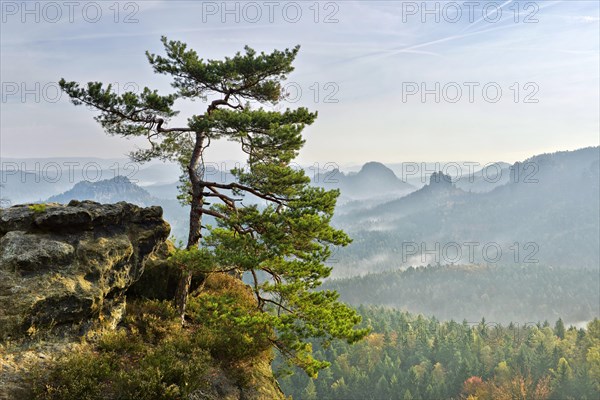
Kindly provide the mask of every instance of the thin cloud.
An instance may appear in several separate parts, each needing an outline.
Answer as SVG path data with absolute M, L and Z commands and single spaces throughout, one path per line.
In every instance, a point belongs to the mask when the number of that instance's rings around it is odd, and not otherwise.
M 488 17 L 488 15 L 484 15 L 486 16 L 483 16 L 477 20 L 464 27 L 461 31 L 466 31 L 470 29 L 474 26 L 476 25 L 483 20 Z M 498 7 L 499 10 L 502 10 L 504 6 L 508 5 L 508 4 L 512 3 L 513 0 L 509 0 L 499 6 Z
M 135 32 L 103 33 L 84 35 L 74 35 L 55 37 L 48 37 L 26 40 L 2 41 L 2 46 L 19 46 L 36 43 L 59 42 L 73 41 L 113 39 L 133 37 L 145 37 L 153 35 L 159 37 L 164 34 L 165 29 L 158 30 Z M 248 25 L 244 26 L 227 26 L 185 29 L 169 30 L 169 34 L 191 33 L 200 32 L 229 31 L 256 30 L 266 28 L 265 26 L 255 25 Z

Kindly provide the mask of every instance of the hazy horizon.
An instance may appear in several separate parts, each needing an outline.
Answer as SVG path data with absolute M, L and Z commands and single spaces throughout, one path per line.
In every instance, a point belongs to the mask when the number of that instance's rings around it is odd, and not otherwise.
M 405 163 L 440 163 L 440 164 L 457 162 L 476 163 L 479 167 L 493 163 L 503 163 L 513 164 L 541 154 L 549 154 L 559 152 L 570 152 L 587 148 L 599 147 L 599 144 L 591 144 L 593 145 L 571 148 L 560 148 L 535 152 L 526 154 L 524 156 L 510 159 L 493 159 L 489 160 L 471 159 L 453 159 L 449 158 L 443 159 L 418 159 L 392 160 L 370 159 L 349 161 L 337 164 L 342 168 L 350 170 L 358 168 L 369 162 L 378 162 L 385 165 Z M 123 154 L 119 156 L 106 156 L 106 157 L 78 155 L 65 155 L 39 156 L 23 155 L 25 156 L 12 155 L 8 156 L 0 154 L 0 162 L 7 162 L 7 160 L 35 160 L 78 159 L 93 159 L 109 161 L 113 160 L 117 160 L 121 161 L 130 160 L 127 154 Z M 308 166 L 312 165 L 316 162 L 328 162 L 328 160 L 321 161 L 317 160 L 303 160 L 300 154 L 297 164 Z M 242 163 L 245 161 L 241 159 L 219 159 L 207 161 L 214 163 L 233 163 L 237 162 Z M 161 164 L 166 163 L 160 160 L 151 160 L 140 165 Z M 177 164 L 174 162 L 167 162 L 169 164 Z

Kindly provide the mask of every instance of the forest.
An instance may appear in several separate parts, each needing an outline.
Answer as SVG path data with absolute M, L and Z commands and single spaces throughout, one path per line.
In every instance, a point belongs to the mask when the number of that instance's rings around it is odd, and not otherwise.
M 450 321 L 446 322 L 396 310 L 361 306 L 359 310 L 365 325 L 372 328 L 370 335 L 360 343 L 350 346 L 338 340 L 325 347 L 315 345 L 315 355 L 331 363 L 330 368 L 320 372 L 316 380 L 302 374 L 281 370 L 280 383 L 284 391 L 295 399 L 310 400 L 341 399 L 349 400 L 384 399 L 467 399 L 471 400 L 546 399 L 597 399 L 600 395 L 600 320 L 595 319 L 587 325 L 587 329 L 567 327 L 560 318 L 553 324 L 548 323 L 499 325 L 482 320 L 476 323 Z
M 354 305 L 383 305 L 438 318 L 442 320 L 459 320 L 478 321 L 484 317 L 490 321 L 506 324 L 513 322 L 526 323 L 546 320 L 553 321 L 563 317 L 564 322 L 573 324 L 591 320 L 600 314 L 600 277 L 597 271 L 554 268 L 540 265 L 512 266 L 454 265 L 436 265 L 427 267 L 409 268 L 403 271 L 392 271 L 351 278 L 326 281 L 324 287 L 338 291 L 342 300 Z

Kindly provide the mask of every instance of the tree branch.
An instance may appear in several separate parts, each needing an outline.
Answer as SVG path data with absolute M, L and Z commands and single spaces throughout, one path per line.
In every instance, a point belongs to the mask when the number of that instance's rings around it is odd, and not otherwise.
M 294 314 L 292 310 L 291 310 L 279 303 L 273 300 L 265 298 L 261 298 L 262 301 L 265 302 L 271 303 L 277 306 L 282 309 L 291 314 Z
M 221 218 L 219 219 L 227 220 L 227 217 L 224 215 L 213 210 L 202 208 L 201 211 L 204 214 L 212 216 L 216 218 Z
M 258 287 L 258 279 L 256 273 L 254 269 L 250 269 L 253 278 L 254 286 L 254 291 L 257 299 L 258 305 L 258 310 L 263 311 L 264 300 L 262 299 L 260 295 L 260 291 Z
M 224 189 L 232 190 L 236 189 L 248 192 L 256 196 L 265 200 L 273 202 L 278 204 L 283 205 L 287 199 L 277 197 L 270 194 L 265 194 L 258 191 L 250 187 L 237 183 L 223 184 L 215 182 L 203 182 L 203 185 L 207 187 L 214 187 Z
M 235 202 L 238 201 L 242 202 L 242 199 L 235 199 L 221 193 L 217 191 L 214 187 L 208 186 L 206 187 L 212 192 L 204 192 L 203 195 L 207 197 L 216 197 L 220 199 L 227 205 L 232 209 L 236 209 Z
M 156 128 L 157 132 L 163 133 L 178 132 L 193 132 L 195 131 L 191 128 L 187 127 L 188 128 L 167 128 L 169 129 L 162 128 L 163 122 L 164 124 L 164 119 L 160 118 L 153 120 L 157 124 Z

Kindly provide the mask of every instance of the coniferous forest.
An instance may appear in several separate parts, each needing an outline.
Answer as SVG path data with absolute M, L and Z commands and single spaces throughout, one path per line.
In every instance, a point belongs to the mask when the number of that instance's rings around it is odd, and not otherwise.
M 331 363 L 330 368 L 320 372 L 318 380 L 296 373 L 280 378 L 282 388 L 296 399 L 310 400 L 333 399 L 363 400 L 370 399 L 488 399 L 492 400 L 517 399 L 597 399 L 600 395 L 600 320 L 594 319 L 585 328 L 566 327 L 561 319 L 551 323 L 499 325 L 482 320 L 478 323 L 444 322 L 395 310 L 362 306 L 358 309 L 366 325 L 372 326 L 372 333 L 363 341 L 353 346 L 336 341 L 326 348 L 316 346 L 315 354 Z
M 561 318 L 568 324 L 584 324 L 600 315 L 600 274 L 595 270 L 554 268 L 540 265 L 502 266 L 464 265 L 457 266 L 437 265 L 371 274 L 365 276 L 328 281 L 323 287 L 339 291 L 342 300 L 353 305 L 381 305 L 437 318 L 442 320 L 479 321 L 483 318 L 496 323 L 534 323 L 545 320 L 554 321 Z

